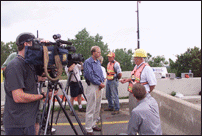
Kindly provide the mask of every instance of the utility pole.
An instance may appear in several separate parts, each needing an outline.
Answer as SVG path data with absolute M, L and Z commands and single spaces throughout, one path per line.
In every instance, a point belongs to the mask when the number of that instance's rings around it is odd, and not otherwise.
M 38 29 L 37 31 L 37 39 L 38 37 Z
M 140 46 L 140 42 L 139 37 L 140 39 L 139 34 L 139 16 L 138 3 L 140 3 L 140 1 L 137 1 L 137 12 L 136 10 L 137 14 L 137 47 L 139 50 Z

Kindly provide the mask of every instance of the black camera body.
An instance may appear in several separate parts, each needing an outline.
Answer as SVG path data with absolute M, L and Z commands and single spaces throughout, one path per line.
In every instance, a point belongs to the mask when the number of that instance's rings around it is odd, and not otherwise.
M 43 46 L 46 46 L 48 50 L 49 61 L 48 62 L 48 68 L 53 69 L 54 69 L 53 67 L 55 64 L 55 55 L 59 55 L 60 59 L 61 62 L 63 66 L 67 65 L 68 66 L 72 65 L 73 63 L 77 63 L 85 61 L 82 54 L 77 54 L 75 53 L 76 49 L 74 46 L 64 46 L 64 44 L 71 45 L 72 45 L 72 43 L 67 41 L 60 40 L 60 36 L 61 37 L 58 33 L 57 35 L 53 35 L 53 37 L 56 42 L 50 42 L 46 43 L 42 42 L 41 43 L 39 39 L 33 39 L 32 42 L 32 46 L 25 46 L 25 62 L 29 64 L 33 64 L 35 67 L 37 74 L 37 75 L 41 75 L 44 71 L 43 67 L 44 65 L 44 53 Z M 72 54 L 68 53 L 70 52 L 74 52 Z
M 84 58 L 82 54 L 78 54 L 74 53 L 72 54 L 68 54 L 68 62 L 69 60 L 67 67 L 70 67 L 73 63 L 77 64 L 81 62 L 84 62 Z

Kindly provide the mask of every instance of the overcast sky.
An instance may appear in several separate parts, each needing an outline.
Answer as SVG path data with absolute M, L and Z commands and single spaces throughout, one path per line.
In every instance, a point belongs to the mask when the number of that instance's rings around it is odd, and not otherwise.
M 1 41 L 5 42 L 5 43 L 16 40 L 17 35 L 23 32 L 30 32 L 37 36 L 37 29 L 39 32 L 39 37 L 55 42 L 52 37 L 55 34 L 61 34 L 63 40 L 71 39 L 75 39 L 75 35 L 84 28 L 89 32 L 90 36 L 95 36 L 98 32 L 99 36 L 103 36 L 103 42 L 108 44 L 110 51 L 119 48 L 133 49 L 137 48 L 137 12 L 136 14 L 137 6 L 137 1 L 52 1 L 8 1 L 1 2 Z M 148 52 L 153 56 L 164 55 L 167 61 L 170 58 L 175 61 L 176 59 L 175 55 L 184 53 L 188 48 L 199 47 L 201 50 L 201 1 L 142 1 L 139 5 L 139 16 L 140 38 L 140 47 Z

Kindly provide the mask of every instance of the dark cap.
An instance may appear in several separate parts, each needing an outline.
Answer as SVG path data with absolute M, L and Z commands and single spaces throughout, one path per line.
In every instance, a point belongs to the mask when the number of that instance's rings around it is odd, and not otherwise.
M 19 34 L 16 39 L 16 43 L 18 47 L 19 46 L 23 44 L 25 43 L 23 42 L 28 42 L 34 39 L 35 39 L 35 37 L 32 33 L 26 32 Z

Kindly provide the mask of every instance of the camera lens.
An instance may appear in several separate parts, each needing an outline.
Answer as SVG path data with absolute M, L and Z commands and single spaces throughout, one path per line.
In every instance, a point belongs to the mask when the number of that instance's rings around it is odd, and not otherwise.
M 54 36 L 53 34 L 53 39 L 57 39 L 62 37 L 61 36 L 60 34 L 55 34 Z

